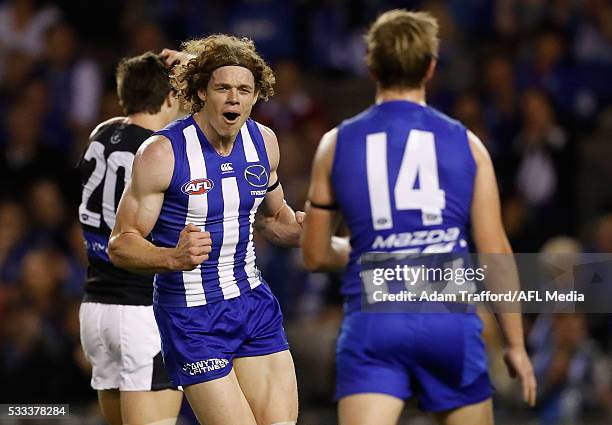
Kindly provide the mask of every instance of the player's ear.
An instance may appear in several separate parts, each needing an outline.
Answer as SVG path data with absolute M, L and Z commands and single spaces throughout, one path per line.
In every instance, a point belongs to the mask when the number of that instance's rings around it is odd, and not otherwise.
M 254 96 L 253 106 L 258 101 L 259 97 L 259 92 L 260 91 L 256 90 Z
M 165 102 L 165 103 L 168 108 L 172 108 L 176 101 L 177 102 L 178 102 L 178 98 L 177 98 L 175 93 L 171 90 L 166 97 Z
M 379 83 L 379 79 L 377 75 L 370 69 L 369 68 L 368 72 L 370 76 L 371 79 L 374 80 L 377 84 Z
M 170 93 L 167 99 L 167 105 L 168 107 L 172 112 L 174 114 L 178 113 L 181 103 L 180 104 L 180 99 L 174 93 Z
M 424 79 L 423 82 L 426 83 L 433 77 L 437 63 L 437 58 L 433 57 L 430 63 Z
M 202 102 L 206 102 L 206 92 L 203 90 L 198 90 L 197 93 L 199 98 Z

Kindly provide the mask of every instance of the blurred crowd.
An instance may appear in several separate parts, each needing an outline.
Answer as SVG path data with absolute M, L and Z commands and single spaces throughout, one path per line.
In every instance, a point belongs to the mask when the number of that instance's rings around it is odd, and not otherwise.
M 422 1 L 378 0 L 240 0 L 225 2 L 196 0 L 108 1 L 104 2 L 0 0 L 0 383 L 0 402 L 70 402 L 72 409 L 94 417 L 96 394 L 89 387 L 89 367 L 79 347 L 78 312 L 87 262 L 76 213 L 80 199 L 80 183 L 74 167 L 96 122 L 122 114 L 115 92 L 114 69 L 120 57 L 179 46 L 180 41 L 214 32 L 228 32 L 251 37 L 277 74 L 276 97 L 257 105 L 253 117 L 277 132 L 281 151 L 280 176 L 288 202 L 298 209 L 304 205 L 313 153 L 323 132 L 366 107 L 373 100 L 374 88 L 365 70 L 363 32 L 380 11 L 395 7 L 420 8 L 435 14 L 441 26 L 441 48 L 436 76 L 428 87 L 428 103 L 461 121 L 482 139 L 493 156 L 501 191 L 504 223 L 516 252 L 612 252 L 612 3 L 606 0 L 454 0 Z M 602 424 L 612 420 L 612 320 L 610 315 L 541 315 L 526 316 L 529 344 L 541 386 L 539 408 L 525 413 L 526 423 L 557 424 Z M 332 407 L 334 344 L 342 312 L 338 276 L 305 273 L 298 251 L 275 248 L 258 240 L 258 265 L 283 305 L 300 384 L 303 424 L 334 423 Z M 520 404 L 502 366 L 500 340 L 494 326 L 485 326 L 499 417 L 516 415 Z

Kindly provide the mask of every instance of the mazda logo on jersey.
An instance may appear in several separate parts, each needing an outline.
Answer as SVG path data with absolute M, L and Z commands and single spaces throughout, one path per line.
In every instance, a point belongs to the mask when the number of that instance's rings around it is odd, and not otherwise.
M 213 187 L 213 182 L 209 179 L 195 179 L 185 183 L 181 188 L 182 192 L 188 195 L 200 195 L 208 193 Z
M 264 166 L 260 165 L 250 165 L 245 169 L 244 176 L 249 184 L 255 187 L 264 187 L 268 185 L 268 175 L 266 170 Z

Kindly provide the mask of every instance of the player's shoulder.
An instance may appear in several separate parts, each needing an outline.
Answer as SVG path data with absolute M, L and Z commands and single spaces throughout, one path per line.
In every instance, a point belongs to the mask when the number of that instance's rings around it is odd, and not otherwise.
M 280 159 L 280 150 L 277 137 L 273 130 L 265 125 L 256 121 L 249 117 L 245 124 L 248 127 L 254 128 L 258 130 L 261 136 L 263 143 L 271 168 L 276 168 Z
M 339 131 L 338 127 L 335 127 L 325 133 L 324 134 L 321 139 L 320 144 L 324 145 L 326 149 L 334 149 L 337 140 L 338 132 Z
M 322 160 L 328 163 L 330 167 L 334 158 L 338 134 L 338 127 L 334 127 L 323 135 L 321 139 L 317 150 L 316 157 L 317 159 Z
M 277 142 L 277 137 L 274 131 L 269 127 L 259 122 L 249 118 L 245 124 L 245 125 L 249 126 L 249 125 L 254 127 L 258 129 L 263 138 L 266 143 L 271 142 Z
M 155 134 L 143 142 L 136 154 L 133 165 L 133 177 L 134 185 L 140 187 L 144 187 L 158 191 L 165 191 L 169 186 L 174 172 L 175 162 L 172 144 L 168 138 L 163 135 Z
M 457 130 L 463 132 L 467 131 L 466 127 L 461 121 L 457 120 L 442 112 L 434 107 L 427 105 L 424 109 L 438 127 L 439 126 L 449 129 Z
M 484 144 L 476 134 L 469 130 L 467 130 L 467 136 L 470 149 L 473 158 L 475 162 L 478 166 L 485 164 L 491 163 L 490 156 L 487 149 Z
M 90 134 L 90 140 L 94 139 L 104 132 L 106 130 L 117 125 L 124 123 L 127 117 L 119 116 L 121 117 L 114 117 L 100 123 L 96 126 Z
M 270 150 L 274 151 L 278 151 L 278 141 L 277 137 L 275 133 L 272 129 L 261 123 L 249 118 L 245 124 L 245 125 L 250 126 L 257 129 L 261 135 L 265 145 L 268 154 L 270 154 Z
M 154 133 L 156 135 L 162 135 L 166 138 L 170 140 L 174 139 L 178 134 L 182 135 L 184 130 L 192 125 L 195 126 L 197 125 L 194 120 L 192 115 L 190 114 L 183 117 L 176 119 L 169 123 L 163 128 L 159 130 Z
M 171 142 L 169 138 L 162 134 L 156 134 L 158 133 L 152 135 L 142 143 L 137 152 L 137 158 L 141 161 L 150 162 L 153 164 L 159 161 L 166 161 L 170 158 L 173 158 L 173 150 Z

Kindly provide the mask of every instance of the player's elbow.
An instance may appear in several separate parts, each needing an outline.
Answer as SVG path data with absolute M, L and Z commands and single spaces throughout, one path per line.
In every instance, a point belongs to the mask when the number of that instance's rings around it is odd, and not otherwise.
M 324 269 L 323 262 L 318 259 L 308 256 L 303 256 L 303 262 L 304 266 L 308 271 L 313 272 L 318 272 L 323 270 Z
M 478 253 L 491 254 L 512 254 L 513 251 L 509 241 L 503 230 L 492 232 L 484 235 L 480 234 L 476 234 L 474 239 Z
M 122 254 L 123 249 L 122 246 L 122 241 L 120 235 L 111 236 L 109 240 L 108 249 L 108 255 L 111 263 L 117 267 L 125 269 L 129 266 L 125 264 L 124 257 Z
M 323 271 L 326 269 L 325 254 L 323 256 L 324 250 L 318 249 L 314 249 L 306 244 L 302 246 L 302 255 L 304 267 L 311 272 L 316 272 Z

